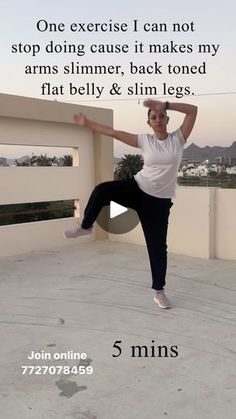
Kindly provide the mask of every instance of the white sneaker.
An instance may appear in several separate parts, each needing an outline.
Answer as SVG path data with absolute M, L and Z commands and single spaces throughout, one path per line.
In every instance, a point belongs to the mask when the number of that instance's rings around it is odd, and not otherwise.
M 166 296 L 164 290 L 160 290 L 162 291 L 157 291 L 155 296 L 154 298 L 154 302 L 158 304 L 160 308 L 167 309 L 171 308 L 172 306 L 171 302 L 169 300 Z
M 93 225 L 91 228 L 87 229 L 82 228 L 81 225 L 78 225 L 77 227 L 73 229 L 69 229 L 64 231 L 64 237 L 67 239 L 71 238 L 75 238 L 83 236 L 92 234 L 93 230 Z

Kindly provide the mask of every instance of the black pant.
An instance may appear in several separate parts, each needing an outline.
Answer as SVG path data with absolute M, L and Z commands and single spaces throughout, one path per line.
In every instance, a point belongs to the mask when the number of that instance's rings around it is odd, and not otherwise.
M 156 290 L 160 290 L 164 288 L 165 284 L 166 271 L 167 267 L 167 237 L 168 221 L 170 209 L 173 204 L 170 199 L 157 198 L 143 192 L 138 186 L 134 178 L 126 180 L 104 182 L 96 186 L 90 197 L 84 213 L 84 218 L 81 226 L 86 229 L 92 226 L 101 210 L 105 205 L 110 205 L 111 200 L 123 206 L 134 209 L 138 214 L 143 230 L 147 246 L 150 262 L 153 282 L 151 287 Z

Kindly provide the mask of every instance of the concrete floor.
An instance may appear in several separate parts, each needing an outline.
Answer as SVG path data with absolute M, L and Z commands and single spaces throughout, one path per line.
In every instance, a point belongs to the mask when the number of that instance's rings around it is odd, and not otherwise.
M 104 241 L 81 241 L 64 248 L 1 259 L 0 285 L 1 295 L 1 366 L 1 417 L 5 419 L 154 419 L 158 418 L 181 419 L 236 419 L 236 340 L 235 335 L 236 303 L 236 262 L 215 260 L 211 261 L 169 254 L 168 282 L 167 291 L 173 303 L 172 310 L 161 310 L 153 301 L 153 293 L 150 287 L 150 273 L 146 249 L 141 246 Z M 93 367 L 93 374 L 79 375 L 65 374 L 34 374 L 41 369 L 34 369 L 35 373 L 22 375 L 21 365 L 72 366 Z M 54 353 L 68 353 L 74 356 L 85 352 L 88 360 L 53 360 Z M 26 358 L 32 351 L 49 354 L 52 359 L 31 361 Z M 138 357 L 138 349 L 132 346 L 143 346 L 141 354 L 146 350 L 146 356 Z M 120 356 L 112 357 L 119 352 L 114 343 L 122 348 Z M 178 357 L 173 357 L 172 345 L 176 347 Z

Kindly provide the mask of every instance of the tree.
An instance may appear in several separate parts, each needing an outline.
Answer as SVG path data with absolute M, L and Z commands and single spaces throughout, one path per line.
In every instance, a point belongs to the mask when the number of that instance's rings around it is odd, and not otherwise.
M 209 176 L 213 178 L 216 178 L 217 176 L 217 172 L 213 170 L 210 170 L 208 173 Z
M 72 155 L 65 155 L 61 157 L 57 158 L 56 156 L 52 157 L 48 157 L 47 154 L 36 155 L 32 154 L 31 157 L 28 158 L 22 162 L 17 161 L 16 159 L 16 165 L 19 166 L 50 166 L 54 165 L 61 166 L 72 166 Z
M 72 155 L 65 155 L 59 158 L 59 165 L 62 166 L 72 166 Z
M 52 164 L 56 162 L 56 157 L 51 157 L 53 158 L 48 157 L 47 154 L 42 154 L 38 156 L 36 155 L 32 155 L 31 160 L 31 165 L 34 166 L 52 166 Z
M 16 165 L 19 166 L 52 166 L 52 164 L 57 164 L 57 159 L 54 155 L 54 157 L 48 157 L 47 154 L 36 155 L 32 154 L 30 158 L 28 158 L 24 161 L 22 162 L 18 162 L 20 161 L 16 160 Z
M 125 154 L 123 158 L 121 159 L 117 165 L 115 170 L 114 175 L 115 180 L 122 180 L 130 178 L 143 168 L 144 161 L 142 156 L 139 154 L 134 155 L 132 154 Z

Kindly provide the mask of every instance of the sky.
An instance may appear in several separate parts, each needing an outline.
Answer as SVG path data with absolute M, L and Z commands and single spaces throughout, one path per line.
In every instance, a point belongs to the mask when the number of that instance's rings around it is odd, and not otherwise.
M 114 128 L 134 133 L 151 132 L 146 123 L 146 111 L 142 103 L 148 96 L 162 101 L 191 103 L 198 105 L 198 117 L 193 131 L 188 141 L 200 146 L 209 145 L 229 146 L 236 138 L 235 110 L 236 94 L 236 47 L 236 27 L 235 23 L 236 7 L 234 0 L 222 2 L 206 1 L 190 2 L 185 0 L 162 2 L 150 0 L 146 3 L 135 0 L 112 2 L 106 0 L 85 2 L 78 0 L 68 0 L 64 3 L 53 0 L 30 1 L 26 0 L 17 1 L 9 0 L 2 2 L 0 19 L 1 29 L 1 63 L 0 92 L 4 93 L 50 100 L 55 100 L 114 109 Z M 64 74 L 64 66 L 71 66 L 72 62 L 78 65 L 108 65 L 119 66 L 119 74 L 102 75 Z M 110 23 L 113 29 L 115 24 L 123 25 L 124 31 L 71 31 L 70 27 L 72 23 L 83 23 L 85 30 L 88 23 Z M 39 66 L 41 65 L 57 66 L 58 74 L 43 75 L 35 74 L 25 74 L 26 66 Z M 86 89 L 87 84 L 92 85 L 99 95 L 97 88 L 104 88 L 100 96 L 81 94 L 69 95 L 69 83 L 78 88 Z M 114 44 L 127 45 L 128 52 L 119 53 L 95 52 L 89 51 L 92 44 L 96 50 L 101 44 L 111 48 Z M 43 96 L 41 86 L 45 81 L 52 86 L 63 86 L 63 94 Z M 182 114 L 170 111 L 169 131 L 178 128 L 183 118 Z M 128 152 L 139 152 L 115 140 L 115 155 L 120 156 Z M 184 66 L 193 67 L 197 74 L 174 74 L 169 65 L 177 71 Z M 45 53 L 45 48 L 51 42 L 55 45 L 61 45 L 64 52 Z M 111 95 L 110 90 L 114 82 L 118 84 L 122 90 L 122 95 Z M 0 146 L 0 156 L 17 154 L 15 150 Z M 160 44 L 161 52 L 149 53 L 150 44 Z M 199 52 L 198 47 L 203 44 L 211 46 L 208 53 Z M 176 97 L 176 88 L 183 91 L 187 86 L 187 96 Z M 130 74 L 131 62 L 137 67 L 142 74 Z M 152 96 L 146 95 L 145 86 L 157 89 Z M 138 94 L 129 95 L 130 88 L 134 88 L 136 83 L 138 87 Z M 171 52 L 163 52 L 164 44 L 170 49 L 171 43 L 175 45 Z M 21 148 L 20 155 L 31 154 L 32 150 Z M 76 46 L 76 52 L 69 52 L 68 47 L 71 43 Z M 142 51 L 134 52 L 135 45 L 142 43 Z M 57 31 L 50 31 L 49 26 L 54 23 L 57 27 Z M 184 48 L 191 52 L 178 52 L 180 44 Z M 174 24 L 180 24 L 180 31 L 173 31 Z M 164 86 L 172 90 L 164 95 Z M 137 31 L 134 31 L 134 21 L 137 21 Z M 156 67 L 156 74 L 149 74 Z M 25 52 L 19 52 L 24 45 Z M 36 52 L 39 44 L 40 51 Z M 35 155 L 41 150 L 37 149 Z M 41 24 L 37 27 L 39 20 Z

